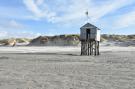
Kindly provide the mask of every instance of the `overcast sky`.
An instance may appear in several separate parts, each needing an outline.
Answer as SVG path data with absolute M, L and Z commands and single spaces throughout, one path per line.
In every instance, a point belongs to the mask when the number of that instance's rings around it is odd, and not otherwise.
M 90 16 L 89 22 L 94 25 L 95 25 L 101 29 L 102 33 L 113 34 L 135 34 L 135 0 L 0 0 L 0 38 L 15 37 L 35 37 L 41 35 L 48 35 L 69 34 L 76 34 L 80 32 L 80 27 L 86 23 L 87 19 L 85 13 L 88 9 L 89 13 L 89 18 Z

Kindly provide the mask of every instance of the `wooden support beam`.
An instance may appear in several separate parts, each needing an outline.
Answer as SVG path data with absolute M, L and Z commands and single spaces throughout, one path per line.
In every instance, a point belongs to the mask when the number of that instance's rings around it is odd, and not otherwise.
M 96 40 L 94 46 L 95 44 L 94 52 L 95 50 L 95 57 L 96 55 Z
M 99 40 L 98 42 L 98 56 L 99 54 Z
M 84 46 L 84 41 L 82 41 L 81 44 L 81 55 L 84 55 L 84 50 L 85 44 Z
M 90 53 L 90 48 L 89 43 L 88 41 L 88 55 L 90 54 L 89 51 Z
M 92 43 L 92 56 L 93 54 L 93 41 Z
M 91 40 L 90 42 L 90 55 L 92 55 L 92 51 L 91 44 Z

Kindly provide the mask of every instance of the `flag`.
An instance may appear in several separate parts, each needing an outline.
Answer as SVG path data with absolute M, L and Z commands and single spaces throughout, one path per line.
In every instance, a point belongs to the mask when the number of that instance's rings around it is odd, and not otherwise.
M 85 14 L 88 16 L 88 10 Z

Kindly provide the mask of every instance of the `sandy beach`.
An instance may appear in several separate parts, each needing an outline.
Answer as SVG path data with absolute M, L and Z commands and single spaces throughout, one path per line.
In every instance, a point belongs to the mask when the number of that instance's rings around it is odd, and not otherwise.
M 99 56 L 80 56 L 80 47 L 0 47 L 0 89 L 134 89 L 135 87 L 135 55 L 135 47 L 101 47 L 100 52 L 101 50 L 101 55 Z

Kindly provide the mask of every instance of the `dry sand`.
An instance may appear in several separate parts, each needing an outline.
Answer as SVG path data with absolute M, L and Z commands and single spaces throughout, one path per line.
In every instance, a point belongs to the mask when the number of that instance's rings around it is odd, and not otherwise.
M 101 55 L 99 56 L 80 56 L 80 48 L 78 47 L 0 47 L 0 89 L 135 89 L 135 47 L 101 47 Z

